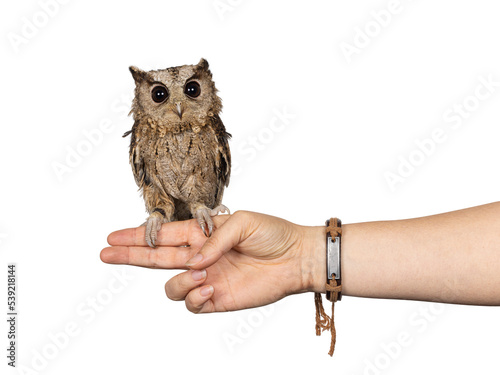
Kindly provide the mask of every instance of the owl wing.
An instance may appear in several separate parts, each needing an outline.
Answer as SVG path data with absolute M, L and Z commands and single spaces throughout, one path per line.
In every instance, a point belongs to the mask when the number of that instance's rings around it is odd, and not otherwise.
M 129 153 L 129 159 L 132 169 L 135 180 L 138 186 L 142 189 L 146 185 L 150 185 L 150 180 L 146 173 L 146 170 L 144 160 L 141 154 L 139 146 L 136 135 L 136 130 L 138 126 L 137 120 L 133 125 L 132 130 L 126 132 L 122 137 L 125 137 L 131 134 L 131 139 Z
M 217 205 L 221 203 L 224 187 L 228 187 L 229 183 L 231 170 L 231 155 L 228 140 L 232 137 L 226 130 L 219 116 L 217 115 L 213 117 L 213 126 L 217 139 L 217 153 L 215 166 L 217 178 L 217 187 L 215 196 L 216 204 Z

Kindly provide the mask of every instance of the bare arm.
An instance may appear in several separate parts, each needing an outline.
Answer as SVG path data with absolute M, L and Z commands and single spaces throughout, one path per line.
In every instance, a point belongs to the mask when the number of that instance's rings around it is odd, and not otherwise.
M 466 304 L 493 305 L 500 305 L 500 202 L 427 217 L 403 220 L 343 225 L 342 252 L 343 295 L 379 298 L 394 298 Z M 317 291 L 324 291 L 324 278 L 316 278 L 312 290 Z M 316 274 L 325 274 L 324 258 L 318 257 Z
M 158 235 L 158 248 L 152 250 L 144 241 L 144 227 L 121 230 L 111 234 L 107 239 L 111 246 L 101 251 L 101 258 L 105 263 L 126 264 L 146 267 L 185 270 L 168 281 L 165 286 L 167 296 L 174 300 L 184 300 L 188 309 L 194 313 L 236 310 L 266 305 L 291 294 L 306 292 L 324 292 L 326 277 L 326 255 L 325 227 L 310 227 L 300 226 L 276 217 L 250 212 L 239 211 L 234 214 L 215 217 L 216 230 L 210 238 L 205 237 L 195 220 L 164 224 Z M 344 295 L 377 298 L 394 298 L 467 304 L 500 305 L 500 202 L 463 210 L 415 219 L 343 225 L 342 243 L 342 274 Z

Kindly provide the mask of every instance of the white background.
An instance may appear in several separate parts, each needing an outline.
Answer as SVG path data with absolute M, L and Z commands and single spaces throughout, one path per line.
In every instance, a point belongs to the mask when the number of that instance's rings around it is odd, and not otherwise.
M 128 140 L 120 136 L 132 127 L 132 119 L 126 116 L 134 86 L 128 65 L 148 70 L 198 62 L 201 56 L 208 60 L 224 104 L 223 121 L 233 137 L 231 144 L 235 172 L 223 202 L 233 210 L 244 209 L 277 215 L 299 224 L 320 225 L 330 216 L 339 216 L 345 223 L 422 216 L 498 201 L 499 119 L 500 87 L 492 88 L 488 99 L 473 98 L 481 77 L 500 82 L 500 7 L 496 1 L 401 1 L 389 18 L 390 1 L 333 2 L 329 1 L 68 1 L 48 10 L 37 1 L 3 2 L 0 10 L 2 126 L 0 154 L 2 162 L 0 205 L 1 273 L 6 274 L 8 261 L 18 263 L 19 322 L 18 365 L 24 365 L 23 374 L 149 374 L 182 372 L 211 374 L 298 373 L 312 372 L 345 374 L 498 373 L 499 308 L 431 304 L 420 302 L 345 298 L 336 306 L 337 346 L 333 359 L 328 356 L 329 334 L 315 337 L 313 295 L 309 293 L 286 298 L 271 307 L 223 314 L 193 315 L 182 304 L 165 298 L 163 284 L 177 272 L 106 265 L 98 258 L 110 231 L 142 224 L 146 215 L 128 164 Z M 396 174 L 402 159 L 412 156 L 419 165 L 391 189 L 386 179 L 387 171 Z M 447 138 L 422 157 L 415 142 L 429 138 L 440 127 Z M 459 124 L 445 121 L 442 116 L 465 101 L 469 109 Z M 50 336 L 60 336 L 68 324 L 75 326 L 76 335 L 54 347 Z M 295 117 L 278 128 L 269 127 L 277 111 L 285 111 Z M 97 132 L 103 122 L 111 127 L 89 147 L 85 132 Z M 6 367 L 7 324 L 1 333 L 1 373 Z M 410 344 L 399 349 L 392 343 L 406 332 Z M 130 281 L 118 282 L 113 271 L 125 272 Z M 66 158 L 78 149 L 86 154 L 69 162 Z M 98 298 L 98 311 L 91 309 L 88 298 Z M 358 49 L 351 56 L 343 52 L 347 44 Z M 259 149 L 249 143 L 253 136 L 259 140 Z M 227 337 L 240 340 L 228 346 Z M 54 169 L 66 164 L 63 174 Z M 44 362 L 39 355 L 52 357 Z

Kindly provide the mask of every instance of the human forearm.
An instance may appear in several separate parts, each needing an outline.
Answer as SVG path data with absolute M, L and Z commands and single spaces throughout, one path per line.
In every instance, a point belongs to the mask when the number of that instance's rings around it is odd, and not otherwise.
M 500 305 L 500 203 L 490 204 L 433 216 L 404 220 L 351 224 L 343 225 L 342 250 L 342 282 L 344 295 L 378 298 L 388 298 L 409 299 L 469 304 Z M 310 289 L 316 291 L 324 291 L 325 277 L 324 257 L 319 250 L 317 254 L 316 277 Z

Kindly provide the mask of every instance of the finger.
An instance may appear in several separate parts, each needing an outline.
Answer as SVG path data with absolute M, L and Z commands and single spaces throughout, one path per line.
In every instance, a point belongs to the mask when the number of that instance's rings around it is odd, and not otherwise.
M 176 301 L 185 299 L 187 294 L 193 289 L 200 285 L 205 281 L 207 274 L 206 270 L 189 270 L 173 277 L 165 285 L 165 291 L 168 298 Z
M 190 221 L 178 221 L 164 224 L 158 232 L 156 243 L 157 246 L 180 246 L 189 245 L 190 225 Z M 113 246 L 148 246 L 145 239 L 146 227 L 141 226 L 137 228 L 132 228 L 115 231 L 108 236 L 108 243 Z
M 225 214 L 227 215 L 222 215 L 212 216 L 212 219 L 214 223 L 214 228 L 217 228 L 223 225 L 231 216 L 230 214 Z
M 115 264 L 122 264 L 138 266 L 150 268 L 175 269 L 187 269 L 185 262 L 196 253 L 196 250 L 186 247 L 159 247 L 154 249 L 147 247 L 114 246 L 103 249 L 100 254 L 100 258 L 104 263 Z
M 215 311 L 215 307 L 212 300 L 210 299 L 214 293 L 214 288 L 210 285 L 205 285 L 190 291 L 187 295 L 185 299 L 186 308 L 190 311 L 194 313 L 209 313 Z
M 195 224 L 197 220 L 188 220 L 184 221 L 179 221 L 163 224 L 157 235 L 156 246 L 184 246 L 206 240 L 202 237 L 198 235 L 201 234 Z M 110 245 L 115 246 L 148 246 L 145 238 L 146 226 L 141 226 L 137 228 L 132 228 L 115 231 L 108 236 L 107 240 Z M 223 224 L 231 215 L 221 215 L 213 218 L 218 227 Z
M 235 213 L 215 231 L 212 236 L 208 238 L 199 252 L 185 264 L 193 269 L 207 268 L 212 265 L 226 253 L 246 238 L 245 232 L 248 225 L 248 220 L 244 217 L 241 217 L 247 215 Z

